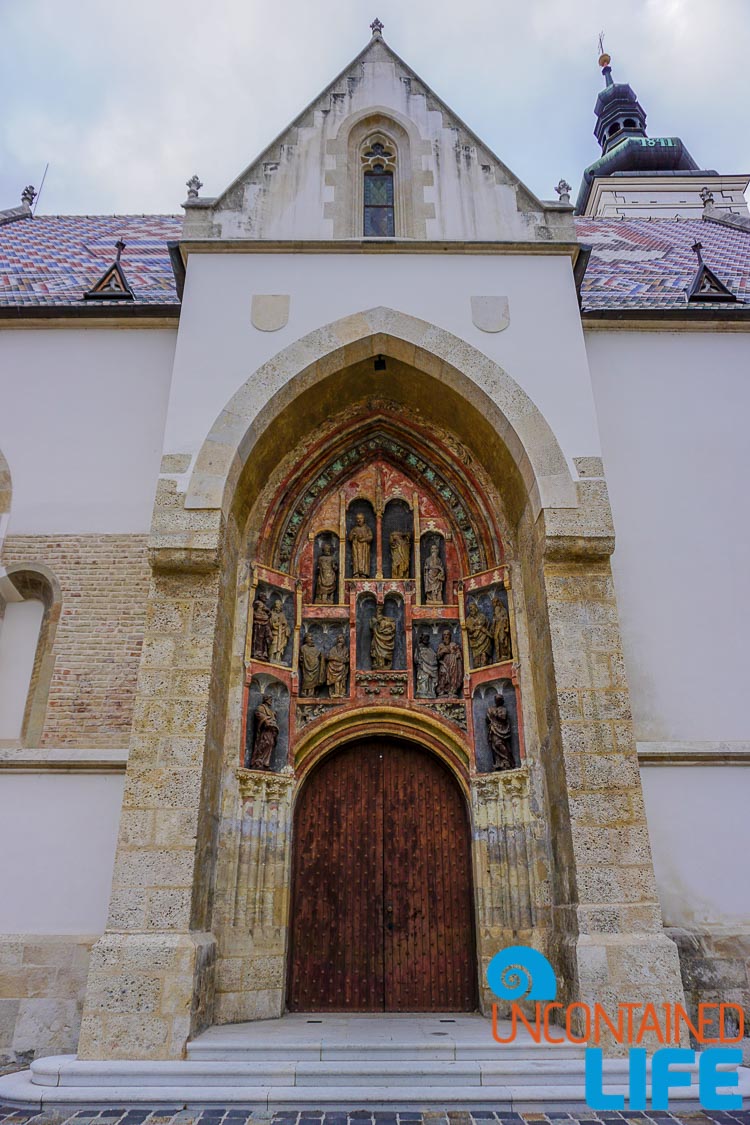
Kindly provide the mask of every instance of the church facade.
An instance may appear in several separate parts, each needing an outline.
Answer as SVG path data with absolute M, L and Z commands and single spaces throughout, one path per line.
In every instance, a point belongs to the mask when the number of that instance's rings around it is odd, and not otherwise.
M 385 42 L 377 20 L 366 48 L 269 148 L 215 199 L 193 178 L 178 216 L 35 216 L 30 189 L 19 207 L 0 213 L 0 829 L 9 861 L 0 877 L 0 1056 L 12 1060 L 77 1051 L 80 1060 L 177 1060 L 205 1028 L 302 1012 L 489 1012 L 484 970 L 495 952 L 514 944 L 536 947 L 555 965 L 562 1002 L 737 1003 L 750 1014 L 750 904 L 747 875 L 750 733 L 744 699 L 748 362 L 750 358 L 750 220 L 743 194 L 749 178 L 699 168 L 679 138 L 651 138 L 633 89 L 613 81 L 608 57 L 595 117 L 602 156 L 585 172 L 576 205 L 562 180 L 555 201 L 539 201 Z

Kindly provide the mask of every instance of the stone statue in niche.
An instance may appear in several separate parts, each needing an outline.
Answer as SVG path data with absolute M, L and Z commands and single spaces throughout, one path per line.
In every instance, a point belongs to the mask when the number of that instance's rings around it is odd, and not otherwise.
M 389 537 L 389 541 L 391 556 L 391 575 L 393 579 L 405 579 L 409 578 L 411 537 L 407 532 L 393 531 Z
M 419 640 L 414 652 L 414 662 L 416 670 L 416 696 L 423 698 L 435 698 L 437 692 L 438 670 L 438 656 L 431 646 L 429 634 L 425 632 L 420 635 Z
M 326 669 L 326 683 L 329 689 L 329 697 L 334 698 L 341 698 L 347 696 L 346 683 L 350 660 L 347 644 L 343 636 L 339 635 L 327 656 Z
M 480 611 L 476 602 L 471 602 L 466 619 L 465 626 L 468 639 L 474 668 L 482 667 L 490 663 L 492 650 L 493 639 L 486 616 Z
M 488 741 L 492 752 L 495 771 L 507 770 L 516 768 L 512 749 L 512 735 L 510 717 L 502 694 L 498 693 L 495 697 L 495 706 L 488 709 L 486 716 L 488 731 Z
M 301 674 L 300 691 L 300 696 L 311 697 L 315 695 L 315 689 L 323 683 L 323 654 L 318 650 L 312 633 L 308 632 L 300 649 L 300 670 Z
M 283 663 L 284 655 L 291 632 L 290 626 L 284 613 L 282 600 L 278 597 L 274 602 L 270 615 L 270 630 L 271 634 L 270 649 L 270 660 L 274 663 Z
M 355 524 L 349 535 L 352 551 L 352 572 L 354 578 L 370 578 L 370 563 L 371 545 L 373 537 L 372 531 L 366 523 L 364 514 L 360 512 L 356 515 Z
M 248 768 L 262 770 L 269 770 L 272 756 L 276 746 L 279 734 L 279 727 L 276 715 L 272 706 L 272 699 L 270 695 L 264 694 L 258 707 L 254 713 L 255 726 L 253 747 Z
M 266 597 L 264 593 L 258 592 L 253 604 L 252 651 L 253 658 L 264 661 L 268 661 L 272 638 L 271 619 L 271 613 L 266 603 Z
M 434 540 L 430 545 L 429 553 L 424 565 L 424 596 L 426 604 L 443 605 L 443 590 L 445 579 L 445 569 L 439 554 L 439 544 Z
M 509 616 L 504 604 L 500 597 L 496 595 L 492 600 L 493 610 L 493 618 L 492 627 L 495 649 L 495 661 L 500 662 L 512 659 L 512 652 Z
M 373 669 L 383 670 L 392 668 L 394 655 L 396 631 L 396 621 L 386 616 L 381 605 L 377 605 L 375 614 L 370 623 L 372 638 L 370 652 Z
M 441 697 L 456 697 L 462 695 L 464 673 L 463 656 L 461 647 L 453 638 L 451 629 L 443 629 L 442 638 L 437 650 L 438 670 L 437 695 Z
M 333 604 L 337 599 L 338 573 L 338 565 L 334 553 L 333 545 L 329 542 L 324 542 L 321 547 L 317 568 L 315 595 L 315 602 L 325 604 Z

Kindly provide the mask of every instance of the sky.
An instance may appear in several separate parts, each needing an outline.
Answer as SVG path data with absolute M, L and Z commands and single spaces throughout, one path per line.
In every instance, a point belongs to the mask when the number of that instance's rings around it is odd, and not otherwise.
M 599 32 L 603 29 L 616 80 L 631 83 L 648 115 L 648 133 L 681 137 L 700 166 L 726 173 L 750 172 L 747 60 L 750 56 L 750 0 L 477 0 L 47 0 L 0 0 L 0 208 L 16 206 L 26 183 L 39 187 L 46 163 L 50 165 L 37 213 L 177 213 L 186 195 L 185 181 L 196 172 L 204 183 L 203 195 L 217 195 L 342 70 L 370 39 L 369 22 L 382 19 L 386 41 L 540 198 L 554 198 L 553 186 L 564 176 L 577 191 L 583 168 L 600 154 L 592 133 L 594 104 L 603 80 L 597 65 Z

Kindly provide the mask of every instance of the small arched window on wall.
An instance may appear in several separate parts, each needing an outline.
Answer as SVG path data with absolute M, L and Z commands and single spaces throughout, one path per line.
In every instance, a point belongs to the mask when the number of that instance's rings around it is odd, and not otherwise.
M 364 213 L 363 224 L 363 234 L 367 237 L 394 237 L 396 224 L 395 207 L 395 148 L 387 143 L 385 138 L 375 138 L 365 145 L 362 154 L 364 183 L 363 188 Z
M 54 661 L 52 645 L 61 607 L 59 585 L 47 567 L 37 563 L 28 565 L 17 564 L 0 573 L 0 743 L 30 746 L 37 745 L 42 733 Z

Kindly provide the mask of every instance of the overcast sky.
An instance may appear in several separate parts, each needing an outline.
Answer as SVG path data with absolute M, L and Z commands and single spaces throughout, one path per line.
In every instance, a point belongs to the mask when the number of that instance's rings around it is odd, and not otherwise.
M 750 172 L 748 65 L 750 57 L 750 0 L 440 0 L 0 0 L 0 208 L 17 205 L 24 184 L 39 185 L 46 162 L 50 164 L 39 213 L 178 212 L 188 176 L 197 171 L 204 183 L 203 195 L 217 195 L 351 59 L 370 38 L 369 24 L 376 15 L 385 23 L 384 37 L 403 58 L 541 198 L 550 198 L 561 175 L 578 190 L 582 169 L 599 154 L 592 134 L 594 101 L 603 83 L 597 64 L 597 34 L 603 28 L 616 80 L 630 81 L 647 113 L 650 135 L 680 135 L 700 166 L 724 172 Z

